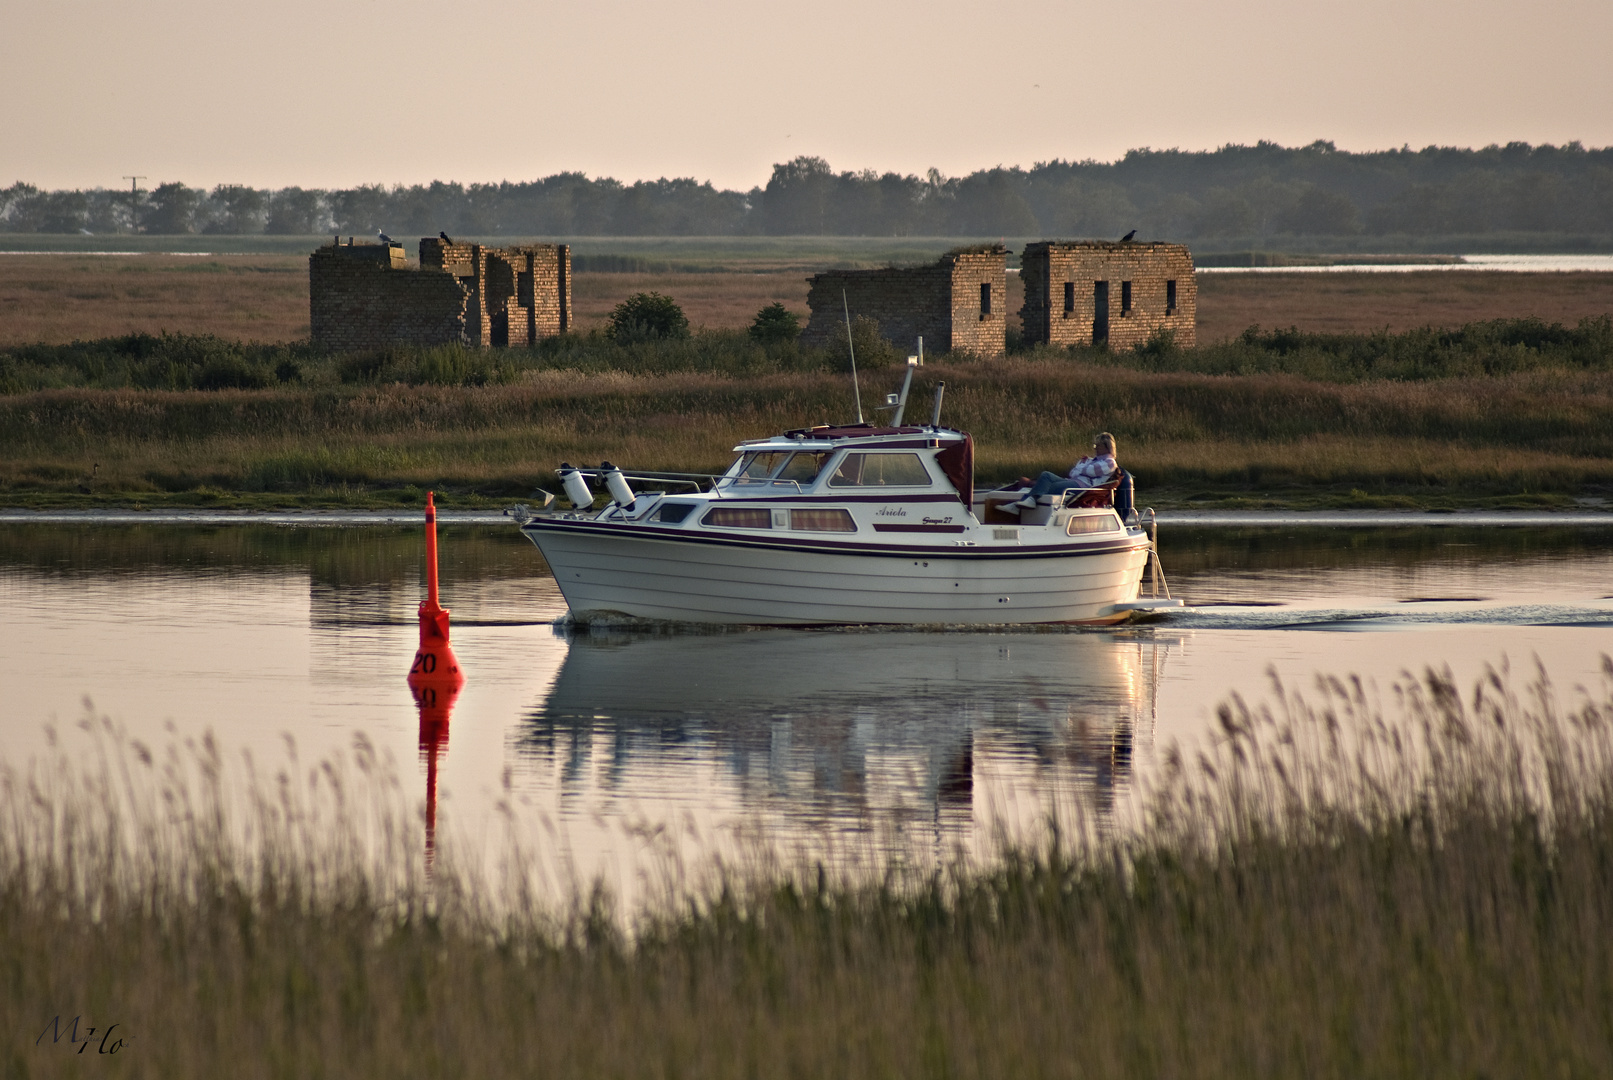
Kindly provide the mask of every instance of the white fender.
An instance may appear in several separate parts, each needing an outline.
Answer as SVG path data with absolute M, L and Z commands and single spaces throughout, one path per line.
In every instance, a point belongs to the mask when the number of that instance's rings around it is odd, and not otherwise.
M 567 463 L 561 463 L 560 476 L 567 497 L 577 510 L 587 510 L 592 507 L 593 495 L 586 480 L 580 472 Z
M 612 497 L 620 506 L 629 511 L 633 509 L 635 497 L 620 469 L 607 461 L 600 463 L 606 485 Z

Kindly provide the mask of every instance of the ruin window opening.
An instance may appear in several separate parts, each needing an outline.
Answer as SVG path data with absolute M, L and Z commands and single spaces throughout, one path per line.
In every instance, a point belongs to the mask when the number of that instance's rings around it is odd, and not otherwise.
M 1177 284 L 1176 280 L 1167 280 L 1166 285 L 1166 315 L 1172 315 L 1176 314 L 1177 306 Z
M 1068 313 L 1075 311 L 1075 282 L 1064 282 L 1064 301 L 1063 310 Z
M 1093 345 L 1098 346 L 1106 345 L 1108 340 L 1109 306 L 1108 281 L 1094 281 L 1094 292 Z
M 1129 316 L 1132 312 L 1133 307 L 1132 296 L 1132 282 L 1124 280 L 1121 284 L 1121 313 L 1122 317 Z
M 982 316 L 989 316 L 992 312 L 991 284 L 989 282 L 980 284 L 980 312 Z

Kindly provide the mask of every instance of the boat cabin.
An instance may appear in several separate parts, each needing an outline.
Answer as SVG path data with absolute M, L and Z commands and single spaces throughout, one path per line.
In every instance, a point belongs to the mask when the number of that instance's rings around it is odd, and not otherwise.
M 973 484 L 973 443 L 968 433 L 933 427 L 877 427 L 866 425 L 801 429 L 735 446 L 735 460 L 722 475 L 709 478 L 707 490 L 643 495 L 606 509 L 603 520 L 681 529 L 766 530 L 773 532 L 864 534 L 902 533 L 915 540 L 925 535 L 971 546 L 981 524 L 1013 527 L 988 532 L 991 540 L 1019 540 L 1021 526 L 1065 526 L 1069 535 L 1125 531 L 1122 523 L 1109 507 L 1063 508 L 1061 500 L 1046 499 L 1046 505 L 1014 517 L 996 508 L 1019 497 L 1022 492 L 975 492 Z
M 714 486 L 723 497 L 754 496 L 761 493 L 804 494 L 866 488 L 897 489 L 910 493 L 941 492 L 968 504 L 972 493 L 972 440 L 967 434 L 947 429 L 919 428 L 877 428 L 863 425 L 851 427 L 803 429 L 762 440 L 747 441 L 734 448 L 738 458 Z

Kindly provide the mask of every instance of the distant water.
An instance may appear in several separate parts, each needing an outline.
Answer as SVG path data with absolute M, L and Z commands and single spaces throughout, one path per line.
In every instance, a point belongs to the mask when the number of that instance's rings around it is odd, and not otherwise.
M 1613 255 L 1600 254 L 1578 255 L 1476 255 L 1461 255 L 1462 262 L 1453 263 L 1359 263 L 1313 266 L 1199 267 L 1196 272 L 1203 274 L 1296 273 L 1399 273 L 1441 271 L 1572 272 L 1613 272 Z

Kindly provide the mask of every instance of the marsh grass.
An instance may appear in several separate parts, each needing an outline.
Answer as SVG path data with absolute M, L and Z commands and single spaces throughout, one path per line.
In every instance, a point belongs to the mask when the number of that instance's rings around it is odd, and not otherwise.
M 1396 333 L 1385 331 L 1352 334 L 1308 332 L 1294 328 L 1265 331 L 1252 325 L 1237 337 L 1192 349 L 1178 348 L 1170 331 L 1159 334 L 1134 351 L 1109 353 L 1103 350 L 1081 350 L 1085 360 L 1147 371 L 1185 371 L 1226 375 L 1287 374 L 1329 382 L 1352 383 L 1374 380 L 1413 382 L 1452 378 L 1508 375 L 1532 371 L 1559 372 L 1605 371 L 1613 369 L 1613 315 L 1582 319 L 1572 327 L 1535 318 L 1505 319 L 1472 322 L 1458 328 L 1423 327 Z
M 837 364 L 836 355 L 799 350 L 793 341 L 761 343 L 741 330 L 706 330 L 694 336 L 662 338 L 641 334 L 614 335 L 602 332 L 563 335 L 529 348 L 487 350 L 460 346 L 398 347 L 334 354 L 319 352 L 306 343 L 268 344 L 203 335 L 138 333 L 64 344 L 32 344 L 0 348 L 0 396 L 53 389 L 141 390 L 298 389 L 340 386 L 477 386 L 507 384 L 528 373 L 548 371 L 655 373 L 691 372 L 751 376 L 795 370 L 824 370 Z M 887 361 L 896 354 L 888 345 L 873 352 Z
M 457 346 L 401 347 L 328 355 L 303 344 L 263 344 L 202 335 L 140 333 L 64 344 L 18 345 L 0 349 L 0 395 L 66 388 L 190 390 L 347 385 L 477 386 L 512 383 L 525 374 L 549 371 L 648 375 L 687 372 L 751 377 L 795 371 L 849 371 L 844 341 L 825 351 L 802 349 L 792 337 L 768 342 L 740 330 L 703 330 L 691 335 L 685 322 L 680 332 L 593 332 L 561 335 L 528 348 L 485 350 Z M 1489 320 L 1456 328 L 1346 334 L 1250 327 L 1237 337 L 1191 349 L 1179 348 L 1168 331 L 1134 350 L 1037 348 L 1027 351 L 1035 359 L 1082 368 L 1109 367 L 1135 372 L 1225 375 L 1284 375 L 1337 384 L 1376 382 L 1407 383 L 1539 373 L 1565 375 L 1613 371 L 1613 315 L 1582 319 L 1572 327 L 1535 318 Z M 860 366 L 872 370 L 900 363 L 902 351 L 880 338 L 876 322 L 859 316 L 855 331 Z M 970 360 L 967 356 L 931 357 L 944 366 Z M 640 294 L 625 303 L 670 300 L 656 294 Z
M 801 349 L 794 341 L 763 343 L 734 331 L 703 331 L 679 340 L 617 340 L 602 333 L 564 335 L 531 349 L 398 348 L 328 357 L 301 346 L 263 346 L 203 337 L 133 335 L 90 342 L 0 350 L 0 389 L 0 496 L 8 499 L 172 497 L 213 503 L 238 495 L 390 502 L 426 485 L 469 500 L 525 497 L 562 460 L 623 460 L 635 468 L 706 471 L 723 468 L 737 442 L 798 426 L 846 420 L 851 406 L 845 354 Z M 1613 324 L 1603 317 L 1568 328 L 1535 320 L 1502 320 L 1453 330 L 1351 336 L 1252 331 L 1236 341 L 1184 351 L 1164 337 L 1130 353 L 1039 348 L 994 361 L 940 355 L 920 372 L 913 389 L 922 409 L 938 379 L 948 381 L 944 421 L 976 434 L 981 482 L 1010 480 L 1071 459 L 1099 429 L 1120 435 L 1123 460 L 1157 504 L 1215 498 L 1332 500 L 1331 505 L 1424 505 L 1449 500 L 1563 500 L 1613 484 Z M 858 347 L 866 390 L 894 384 L 897 350 Z
M 455 861 L 450 843 L 428 877 L 413 817 L 385 766 L 362 740 L 345 761 L 252 774 L 242 790 L 225 790 L 223 754 L 210 740 L 157 753 L 118 739 L 102 719 L 99 757 L 58 756 L 0 774 L 0 999 L 9 1076 L 81 1075 L 74 1047 L 49 1040 L 52 1016 L 120 1026 L 133 1040 L 113 1063 L 129 1076 L 983 1076 L 1602 1076 L 1613 1054 L 1613 664 L 1605 660 L 1602 685 L 1563 702 L 1541 676 L 1519 693 L 1501 672 L 1466 692 L 1437 672 L 1396 683 L 1387 708 L 1360 680 L 1322 679 L 1305 695 L 1277 686 L 1265 705 L 1234 699 L 1218 710 L 1218 736 L 1199 752 L 1171 752 L 1126 829 L 1050 828 L 1043 842 L 975 862 L 889 862 L 857 869 L 757 856 L 676 882 L 630 913 L 587 883 L 555 897 L 532 888 L 532 848 L 517 841 L 494 875 Z
M 337 379 L 266 390 L 177 391 L 64 389 L 0 396 L 0 498 L 200 498 L 199 492 L 348 501 L 395 500 L 428 486 L 466 502 L 526 497 L 561 460 L 618 460 L 634 468 L 708 471 L 725 467 L 737 442 L 800 426 L 845 420 L 851 405 L 847 376 L 787 347 L 773 354 L 736 331 L 714 357 L 690 343 L 611 345 L 608 363 L 584 345 L 556 344 L 545 363 L 472 386 L 343 383 Z M 1532 371 L 1500 376 L 1344 383 L 1273 374 L 1234 376 L 1142 371 L 1048 352 L 986 363 L 954 358 L 925 368 L 914 384 L 915 400 L 926 405 L 938 379 L 948 382 L 943 421 L 975 433 L 981 483 L 1002 481 L 1068 462 L 1100 430 L 1112 430 L 1147 499 L 1160 506 L 1202 495 L 1276 499 L 1333 496 L 1361 506 L 1384 500 L 1561 499 L 1613 485 L 1613 372 Z

